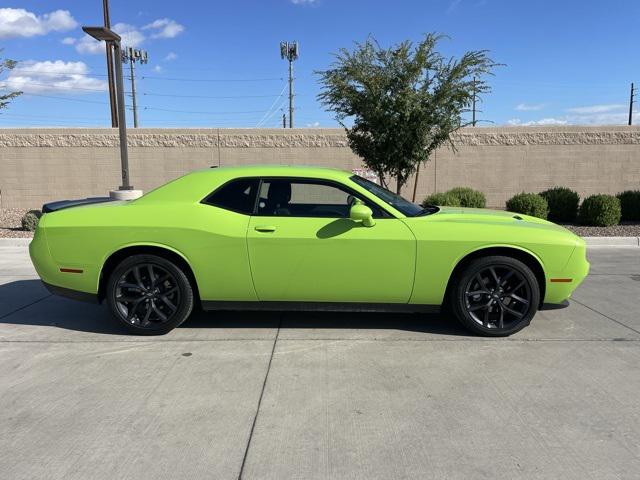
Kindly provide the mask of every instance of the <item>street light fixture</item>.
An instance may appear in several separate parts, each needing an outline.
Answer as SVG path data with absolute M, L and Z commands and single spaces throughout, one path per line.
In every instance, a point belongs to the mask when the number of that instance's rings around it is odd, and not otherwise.
M 125 110 L 124 95 L 124 84 L 121 59 L 122 55 L 121 50 L 121 37 L 115 32 L 108 28 L 101 26 L 82 26 L 83 31 L 95 39 L 100 41 L 104 41 L 114 49 L 117 101 L 118 121 L 121 161 L 122 184 L 119 188 L 119 192 L 111 192 L 112 198 L 127 200 L 135 198 L 141 195 L 141 192 L 135 191 L 130 184 L 129 177 L 127 138 Z

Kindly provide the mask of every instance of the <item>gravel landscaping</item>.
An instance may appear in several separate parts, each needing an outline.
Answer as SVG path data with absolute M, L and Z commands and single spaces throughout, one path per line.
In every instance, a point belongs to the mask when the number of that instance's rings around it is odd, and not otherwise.
M 610 227 L 596 227 L 573 225 L 563 225 L 567 228 L 580 236 L 587 237 L 599 236 L 606 237 L 640 237 L 640 223 L 634 223 L 624 222 L 623 224 Z M 24 209 L 0 209 L 0 238 L 29 238 L 33 236 L 33 232 L 26 231 L 22 230 L 21 221 L 22 216 L 28 211 Z
M 22 216 L 29 210 L 23 209 L 0 209 L 0 238 L 29 238 L 33 236 L 33 232 L 22 230 L 21 221 Z
M 640 237 L 640 223 L 623 222 L 622 224 L 609 227 L 600 227 L 571 225 L 562 225 L 566 228 L 572 231 L 576 234 L 583 237 Z

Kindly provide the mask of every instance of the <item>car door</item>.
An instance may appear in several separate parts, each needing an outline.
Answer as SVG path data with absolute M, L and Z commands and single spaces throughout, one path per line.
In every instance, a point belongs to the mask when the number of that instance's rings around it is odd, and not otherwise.
M 411 294 L 414 277 L 416 243 L 414 235 L 402 221 L 393 217 L 341 184 L 317 179 L 282 178 L 266 178 L 261 181 L 256 209 L 249 222 L 247 240 L 252 277 L 258 298 L 263 301 L 360 302 L 385 303 L 407 303 Z M 349 219 L 349 210 L 355 196 L 364 202 L 374 210 L 375 225 L 369 228 Z

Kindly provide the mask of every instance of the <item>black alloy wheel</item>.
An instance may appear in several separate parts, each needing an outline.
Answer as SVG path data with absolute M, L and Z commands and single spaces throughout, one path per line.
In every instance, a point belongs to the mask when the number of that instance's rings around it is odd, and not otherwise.
M 505 336 L 516 332 L 528 325 L 536 312 L 540 301 L 540 290 L 535 276 L 528 266 L 513 258 L 496 256 L 475 259 L 461 273 L 453 290 L 453 311 L 462 324 L 474 332 L 488 336 Z
M 153 255 L 135 255 L 124 260 L 114 271 L 110 277 L 107 289 L 107 299 L 112 312 L 132 333 L 147 335 L 166 333 L 180 324 L 189 316 L 193 307 L 193 293 L 189 280 L 181 269 L 167 259 Z

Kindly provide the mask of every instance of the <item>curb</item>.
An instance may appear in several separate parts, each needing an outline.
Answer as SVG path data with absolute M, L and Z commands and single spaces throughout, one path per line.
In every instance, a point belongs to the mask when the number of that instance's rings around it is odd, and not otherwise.
M 582 237 L 585 241 L 588 247 L 640 247 L 640 237 Z

